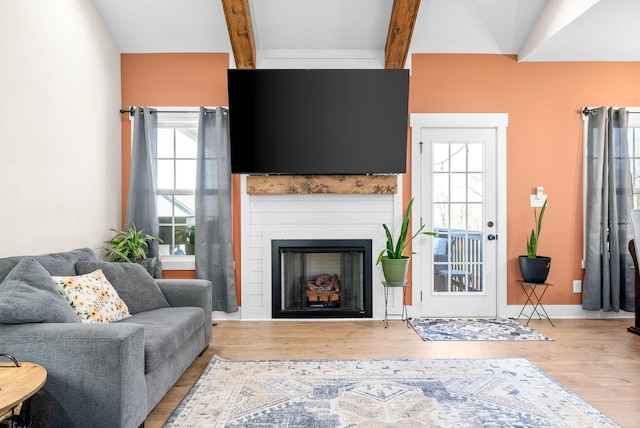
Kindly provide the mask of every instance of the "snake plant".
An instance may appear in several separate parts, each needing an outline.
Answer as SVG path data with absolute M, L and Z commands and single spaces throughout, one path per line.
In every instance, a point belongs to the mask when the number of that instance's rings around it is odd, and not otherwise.
M 527 254 L 528 258 L 535 259 L 537 256 L 537 248 L 539 240 L 541 229 L 543 217 L 546 209 L 547 203 L 547 199 L 542 206 L 538 217 L 535 207 L 534 210 L 534 221 L 536 228 L 532 229 L 530 235 L 527 239 Z
M 412 205 L 414 200 L 413 197 L 408 204 L 404 213 L 403 219 L 399 236 L 395 242 L 388 226 L 384 223 L 383 226 L 387 239 L 386 248 L 381 251 L 377 259 L 376 264 L 380 263 L 380 262 L 385 255 L 390 259 L 399 259 L 403 258 L 405 249 L 413 239 L 420 235 L 428 235 L 435 236 L 437 233 L 430 231 L 423 231 L 425 225 L 422 225 L 414 235 L 410 236 L 408 235 L 409 221 Z M 412 250 L 411 254 L 415 254 Z

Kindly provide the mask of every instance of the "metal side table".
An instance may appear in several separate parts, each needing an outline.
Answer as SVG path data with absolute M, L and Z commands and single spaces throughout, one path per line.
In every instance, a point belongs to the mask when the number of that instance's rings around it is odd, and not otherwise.
M 406 301 L 406 289 L 411 286 L 406 281 L 402 283 L 388 283 L 385 281 L 381 281 L 383 285 L 384 289 L 385 307 L 385 317 L 384 315 L 385 328 L 389 327 L 388 326 L 388 315 L 400 315 L 402 320 L 406 322 L 408 328 L 410 328 L 407 306 Z M 389 314 L 388 310 L 389 290 L 398 288 L 402 288 L 402 314 Z
M 553 327 L 554 325 L 542 304 L 542 299 L 548 288 L 554 285 L 549 283 L 532 283 L 521 280 L 517 280 L 526 295 L 527 299 L 520 313 L 517 318 L 518 319 L 523 315 L 527 317 L 525 313 L 527 306 L 531 306 L 531 310 L 526 324 L 528 325 L 532 317 L 536 315 L 541 319 L 546 318 Z

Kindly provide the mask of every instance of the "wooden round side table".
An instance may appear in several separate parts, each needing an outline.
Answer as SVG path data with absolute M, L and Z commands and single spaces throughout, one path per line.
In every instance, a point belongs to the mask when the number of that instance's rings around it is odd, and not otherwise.
M 37 364 L 26 362 L 15 363 L 2 361 L 0 364 L 0 416 L 26 401 L 26 409 L 28 412 L 28 399 L 34 395 L 45 384 L 47 376 L 47 372 L 45 368 Z

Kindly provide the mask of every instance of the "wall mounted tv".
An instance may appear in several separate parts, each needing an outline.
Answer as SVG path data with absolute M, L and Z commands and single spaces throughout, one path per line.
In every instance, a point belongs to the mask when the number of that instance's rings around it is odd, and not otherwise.
M 228 79 L 231 161 L 233 173 L 260 174 L 338 175 L 389 174 L 406 172 L 409 72 L 403 69 L 228 69 Z

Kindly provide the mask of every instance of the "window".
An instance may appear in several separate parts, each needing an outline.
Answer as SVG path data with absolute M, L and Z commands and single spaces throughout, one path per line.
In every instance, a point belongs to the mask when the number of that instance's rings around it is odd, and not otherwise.
M 633 182 L 633 208 L 640 208 L 640 113 L 638 112 L 631 111 L 629 115 L 628 145 L 629 149 L 630 165 Z
M 195 221 L 195 196 L 198 117 L 196 112 L 172 113 L 158 111 L 157 147 L 157 206 L 159 221 L 159 234 L 164 243 L 160 245 L 160 255 L 194 255 Z

